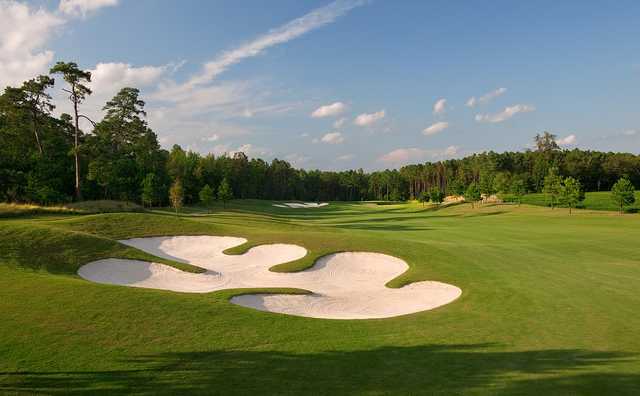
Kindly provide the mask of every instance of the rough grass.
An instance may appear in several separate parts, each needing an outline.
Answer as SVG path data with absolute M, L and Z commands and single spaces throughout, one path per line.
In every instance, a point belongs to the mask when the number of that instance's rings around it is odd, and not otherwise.
M 4 218 L 35 215 L 40 214 L 88 214 L 101 213 L 124 212 L 142 212 L 145 210 L 141 206 L 131 202 L 107 200 L 99 200 L 95 201 L 84 201 L 57 206 L 44 206 L 32 204 L 0 203 L 0 218 Z
M 570 216 L 565 211 L 525 205 L 484 205 L 472 210 L 468 204 L 442 208 L 412 204 L 388 205 L 337 203 L 321 208 L 292 210 L 272 207 L 268 201 L 234 201 L 226 210 L 216 205 L 209 216 L 198 209 L 180 218 L 160 211 L 152 214 L 130 213 L 0 220 L 0 393 L 91 394 L 135 393 L 140 394 L 468 394 L 475 395 L 516 394 L 629 394 L 640 394 L 640 316 L 640 250 L 636 242 L 640 231 L 640 216 L 581 210 Z M 297 270 L 310 265 L 317 256 L 335 251 L 356 250 L 378 251 L 404 258 L 412 269 L 391 283 L 395 287 L 414 280 L 439 280 L 462 287 L 462 298 L 436 310 L 389 319 L 354 321 L 324 320 L 267 313 L 229 304 L 228 299 L 244 290 L 191 294 L 94 284 L 72 275 L 80 263 L 111 255 L 142 258 L 143 253 L 118 244 L 114 239 L 147 235 L 205 234 L 246 236 L 250 242 L 233 253 L 259 243 L 278 242 L 297 243 L 310 250 L 303 260 L 281 266 L 280 270 Z

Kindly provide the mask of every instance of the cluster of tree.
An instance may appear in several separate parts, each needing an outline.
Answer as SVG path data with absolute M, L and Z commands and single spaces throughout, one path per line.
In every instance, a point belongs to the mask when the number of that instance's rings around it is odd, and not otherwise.
M 640 186 L 640 156 L 628 153 L 619 153 L 578 150 L 562 150 L 557 144 L 555 135 L 546 132 L 535 137 L 536 149 L 519 152 L 496 153 L 491 151 L 472 155 L 465 158 L 405 166 L 399 170 L 399 177 L 402 183 L 400 194 L 410 198 L 420 197 L 423 192 L 431 190 L 434 186 L 449 195 L 464 195 L 470 186 L 475 183 L 481 194 L 539 192 L 543 190 L 545 178 L 551 169 L 555 169 L 561 175 L 579 180 L 585 191 L 608 191 L 623 176 L 627 177 L 633 185 Z
M 231 197 L 282 200 L 328 201 L 333 200 L 394 200 L 415 199 L 440 203 L 445 195 L 463 195 L 475 203 L 483 194 L 512 193 L 519 198 L 527 192 L 546 191 L 548 177 L 562 178 L 565 187 L 568 179 L 579 181 L 581 191 L 610 190 L 623 175 L 630 185 L 640 185 L 640 155 L 559 149 L 554 135 L 547 133 L 536 136 L 534 150 L 501 153 L 487 152 L 458 159 L 404 166 L 403 168 L 366 173 L 361 169 L 341 172 L 295 169 L 287 161 L 275 159 L 270 162 L 255 158 L 250 160 L 244 153 L 216 156 L 187 151 L 176 145 L 169 151 L 161 148 L 156 135 L 147 124 L 143 101 L 135 88 L 124 88 L 104 105 L 104 118 L 95 124 L 91 119 L 92 131 L 82 131 L 79 120 L 89 118 L 81 113 L 83 102 L 92 93 L 88 86 L 92 73 L 80 69 L 76 64 L 59 62 L 51 70 L 51 75 L 60 75 L 64 81 L 61 89 L 68 95 L 74 114 L 53 115 L 54 106 L 49 91 L 57 84 L 52 76 L 44 75 L 25 82 L 19 87 L 7 87 L 0 97 L 0 201 L 31 202 L 46 204 L 85 199 L 114 199 L 136 201 L 148 206 L 202 203 L 208 207 L 215 198 L 226 203 Z

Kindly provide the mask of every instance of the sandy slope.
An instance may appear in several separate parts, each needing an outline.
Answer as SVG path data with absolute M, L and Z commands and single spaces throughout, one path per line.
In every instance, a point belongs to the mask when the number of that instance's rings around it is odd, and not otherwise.
M 223 250 L 246 242 L 241 238 L 204 236 L 179 236 L 130 239 L 121 242 L 161 257 L 185 262 L 205 268 L 208 272 L 201 274 L 187 273 L 162 264 L 132 260 L 110 259 L 96 261 L 80 267 L 78 275 L 94 282 L 186 292 L 203 293 L 219 290 L 243 288 L 298 288 L 314 292 L 307 295 L 288 295 L 256 294 L 233 297 L 231 301 L 236 304 L 261 310 L 317 318 L 348 319 L 385 318 L 427 310 L 449 303 L 461 295 L 461 290 L 455 286 L 433 281 L 417 282 L 398 289 L 386 288 L 385 284 L 409 268 L 403 260 L 379 253 L 355 252 L 337 253 L 320 258 L 311 269 L 295 273 L 275 273 L 268 270 L 272 266 L 301 258 L 306 255 L 306 250 L 300 246 L 285 244 L 258 245 L 242 255 L 224 255 Z

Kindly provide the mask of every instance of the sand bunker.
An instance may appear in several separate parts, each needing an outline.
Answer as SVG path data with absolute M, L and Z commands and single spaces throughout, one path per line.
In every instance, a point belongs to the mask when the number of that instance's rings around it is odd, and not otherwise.
M 304 257 L 307 251 L 299 246 L 287 244 L 274 244 L 257 246 L 242 255 L 224 255 L 223 250 L 246 242 L 243 238 L 203 236 L 179 236 L 130 239 L 121 242 L 158 256 L 188 263 L 207 269 L 205 273 L 199 274 L 187 273 L 163 264 L 133 260 L 113 259 L 99 260 L 83 266 L 77 272 L 83 278 L 94 282 L 183 292 L 202 293 L 228 289 L 251 288 L 296 288 L 308 290 L 313 293 L 304 295 L 268 294 L 252 294 L 236 296 L 231 299 L 232 303 L 264 311 L 316 318 L 349 319 L 386 318 L 432 309 L 450 303 L 461 295 L 461 289 L 451 285 L 432 281 L 416 282 L 398 289 L 384 287 L 387 282 L 405 272 L 409 267 L 403 260 L 383 254 L 361 252 L 337 253 L 320 258 L 311 269 L 294 273 L 277 273 L 268 271 L 270 267 Z
M 283 208 L 316 208 L 326 206 L 329 204 L 327 203 L 320 203 L 306 202 L 302 203 L 298 202 L 293 202 L 291 203 L 273 204 L 273 206 Z

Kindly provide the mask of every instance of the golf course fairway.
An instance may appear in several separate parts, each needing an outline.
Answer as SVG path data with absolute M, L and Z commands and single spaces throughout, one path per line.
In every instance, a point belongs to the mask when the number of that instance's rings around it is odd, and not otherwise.
M 443 207 L 413 203 L 390 205 L 332 202 L 327 206 L 295 209 L 276 207 L 273 201 L 239 200 L 207 210 L 186 207 L 178 218 L 171 210 L 83 215 L 58 213 L 17 216 L 0 220 L 0 394 L 293 394 L 478 394 L 604 394 L 640 394 L 640 216 L 603 211 L 554 209 L 525 205 L 455 205 Z M 318 259 L 339 252 L 366 252 L 392 256 L 407 263 L 409 269 L 385 283 L 387 288 L 400 288 L 413 282 L 433 281 L 455 286 L 463 292 L 456 300 L 431 310 L 380 319 L 340 320 L 312 318 L 258 310 L 230 303 L 236 295 L 303 295 L 308 292 L 297 287 L 235 288 L 199 294 L 95 283 L 78 276 L 78 270 L 88 263 L 109 259 L 159 263 L 188 274 L 201 275 L 204 270 L 194 262 L 170 256 L 158 256 L 117 241 L 135 238 L 208 235 L 230 237 L 237 241 L 224 250 L 225 255 L 242 255 L 260 245 L 285 244 L 303 247 L 307 252 L 269 268 L 273 273 L 296 272 L 311 268 Z

